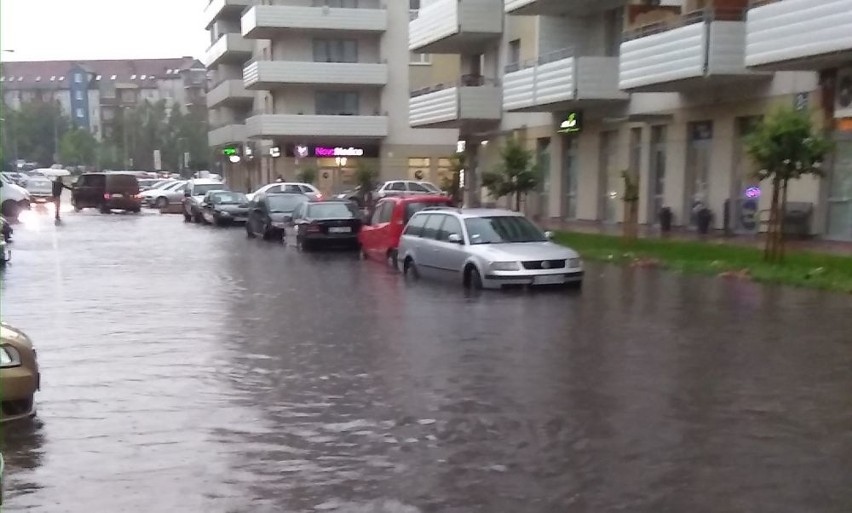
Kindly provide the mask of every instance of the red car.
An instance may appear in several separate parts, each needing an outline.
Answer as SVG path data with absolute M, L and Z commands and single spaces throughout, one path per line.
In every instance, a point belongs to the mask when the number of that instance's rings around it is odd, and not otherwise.
M 448 197 L 436 195 L 413 195 L 409 196 L 393 196 L 387 197 L 377 202 L 369 223 L 362 227 L 359 238 L 363 253 L 369 258 L 387 262 L 390 258 L 392 263 L 396 264 L 397 249 L 401 235 L 406 224 L 415 213 L 427 207 L 452 206 L 452 201 Z

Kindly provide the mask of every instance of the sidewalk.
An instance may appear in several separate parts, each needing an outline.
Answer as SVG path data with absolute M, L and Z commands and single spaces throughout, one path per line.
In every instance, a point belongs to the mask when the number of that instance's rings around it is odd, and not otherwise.
M 693 231 L 684 229 L 680 227 L 674 227 L 672 232 L 665 236 L 661 234 L 658 227 L 650 227 L 646 225 L 639 225 L 639 238 L 666 238 L 671 240 L 694 241 L 704 241 L 710 243 L 748 246 L 763 249 L 764 239 L 763 235 L 753 236 L 739 235 L 727 236 L 720 230 L 716 230 L 705 236 L 700 235 Z M 558 219 L 540 220 L 540 225 L 548 230 L 620 236 L 624 233 L 621 224 L 606 224 L 590 221 L 563 221 Z M 788 250 L 833 254 L 847 256 L 852 256 L 852 242 L 829 241 L 820 239 L 812 239 L 800 240 L 788 239 L 787 244 Z

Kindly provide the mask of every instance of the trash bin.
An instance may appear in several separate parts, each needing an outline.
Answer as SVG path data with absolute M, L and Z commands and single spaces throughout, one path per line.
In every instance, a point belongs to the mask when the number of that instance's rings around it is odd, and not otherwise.
M 673 219 L 673 213 L 670 207 L 664 207 L 660 209 L 659 216 L 660 227 L 662 232 L 666 233 L 671 232 Z
M 790 236 L 798 238 L 807 238 L 810 234 L 810 227 L 813 210 L 813 204 L 806 202 L 788 202 L 784 214 L 784 232 L 786 236 Z
M 701 208 L 697 213 L 697 222 L 698 232 L 703 235 L 708 234 L 713 218 L 713 214 L 711 210 L 707 208 Z

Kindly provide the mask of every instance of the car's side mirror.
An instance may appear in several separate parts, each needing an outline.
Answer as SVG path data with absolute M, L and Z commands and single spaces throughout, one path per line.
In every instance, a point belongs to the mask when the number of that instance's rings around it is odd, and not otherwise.
M 547 239 L 552 241 L 555 235 L 554 232 L 550 231 L 546 231 L 544 234 Z
M 458 244 L 462 244 L 463 242 L 462 236 L 456 233 L 452 233 L 448 235 L 447 241 L 451 243 Z

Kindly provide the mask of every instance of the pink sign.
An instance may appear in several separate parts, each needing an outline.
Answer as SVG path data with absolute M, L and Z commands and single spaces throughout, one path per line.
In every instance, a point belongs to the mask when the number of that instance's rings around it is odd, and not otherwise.
M 347 148 L 337 147 L 333 148 L 329 147 L 315 147 L 315 156 L 320 157 L 358 157 L 364 155 L 364 149 L 356 148 L 351 147 Z

